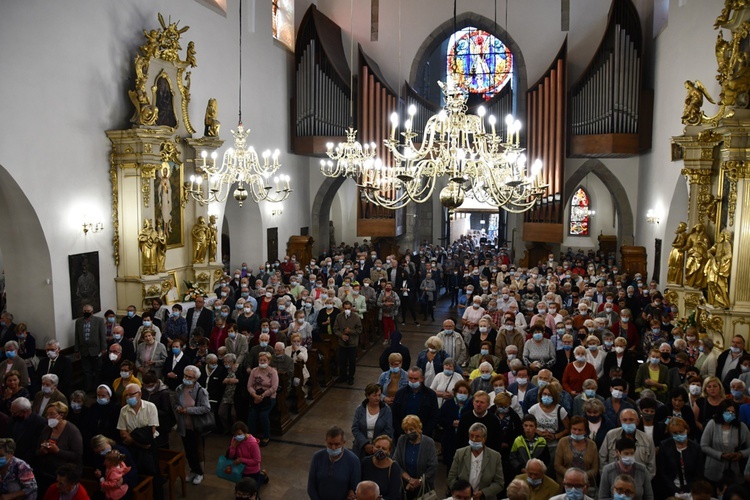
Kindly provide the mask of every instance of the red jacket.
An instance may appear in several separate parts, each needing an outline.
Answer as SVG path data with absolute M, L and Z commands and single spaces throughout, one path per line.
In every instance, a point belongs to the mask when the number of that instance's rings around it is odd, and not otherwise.
M 570 362 L 566 367 L 563 373 L 562 382 L 563 389 L 569 393 L 575 393 L 577 394 L 583 392 L 582 384 L 588 379 L 598 380 L 596 370 L 592 364 L 587 362 L 580 372 L 577 370 L 573 362 Z
M 59 500 L 59 496 L 60 494 L 57 483 L 53 483 L 47 490 L 42 500 Z M 75 494 L 72 498 L 72 500 L 91 500 L 87 492 L 83 486 L 79 482 L 78 489 Z

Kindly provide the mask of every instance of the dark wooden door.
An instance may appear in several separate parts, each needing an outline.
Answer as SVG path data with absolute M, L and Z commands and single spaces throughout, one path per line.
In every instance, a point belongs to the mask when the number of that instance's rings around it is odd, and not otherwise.
M 267 259 L 269 262 L 273 262 L 278 259 L 278 228 L 267 228 Z

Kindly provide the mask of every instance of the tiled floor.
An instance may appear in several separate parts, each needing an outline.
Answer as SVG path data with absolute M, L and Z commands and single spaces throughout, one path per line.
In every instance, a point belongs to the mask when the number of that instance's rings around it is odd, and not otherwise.
M 263 467 L 269 472 L 270 483 L 263 487 L 261 494 L 264 500 L 275 499 L 293 500 L 307 498 L 306 488 L 309 465 L 313 453 L 322 448 L 326 429 L 332 425 L 338 425 L 347 431 L 347 441 L 351 438 L 351 424 L 355 409 L 364 399 L 364 387 L 371 382 L 376 382 L 381 372 L 377 362 L 383 348 L 379 342 L 359 360 L 354 385 L 335 385 L 288 431 L 281 437 L 273 438 L 270 445 L 262 450 Z M 215 468 L 217 457 L 224 453 L 229 443 L 229 439 L 211 435 L 207 440 L 206 453 L 207 458 L 205 480 L 200 486 L 188 485 L 188 498 L 225 499 L 232 497 L 233 485 L 216 477 Z M 399 327 L 404 336 L 402 343 L 410 349 L 413 364 L 428 337 L 439 332 L 444 318 L 457 315 L 455 310 L 448 310 L 449 301 L 442 300 L 436 311 L 436 322 L 422 322 L 420 327 L 410 322 Z M 437 488 L 439 492 L 445 491 L 445 479 L 448 474 L 441 463 L 438 473 Z M 179 438 L 175 438 L 174 448 L 180 448 Z

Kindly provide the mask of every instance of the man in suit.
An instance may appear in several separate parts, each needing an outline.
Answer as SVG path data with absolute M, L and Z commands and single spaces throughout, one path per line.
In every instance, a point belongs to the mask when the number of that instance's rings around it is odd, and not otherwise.
M 19 397 L 12 402 L 11 407 L 11 414 L 13 421 L 10 433 L 16 444 L 16 449 L 15 456 L 27 462 L 33 467 L 36 463 L 36 451 L 38 448 L 39 437 L 41 433 L 47 426 L 47 419 L 33 413 L 31 403 L 27 398 Z
M 195 300 L 195 307 L 189 308 L 186 317 L 188 328 L 188 332 L 191 336 L 193 331 L 197 326 L 202 327 L 204 332 L 211 332 L 213 325 L 213 313 L 204 307 L 205 301 L 202 296 L 198 296 Z
M 133 339 L 137 331 L 142 325 L 143 321 L 141 316 L 137 315 L 135 306 L 130 304 L 127 308 L 127 313 L 120 321 L 120 326 L 123 327 L 125 338 L 129 339 Z
M 35 396 L 32 405 L 32 412 L 41 416 L 43 415 L 48 405 L 55 402 L 62 402 L 67 406 L 69 403 L 65 395 L 58 389 L 59 379 L 57 375 L 53 374 L 44 374 L 42 377 L 42 382 L 41 389 Z
M 719 355 L 717 360 L 716 375 L 722 381 L 726 378 L 729 371 L 738 367 L 740 358 L 747 353 L 745 349 L 745 341 L 743 337 L 739 335 L 735 335 L 732 339 L 730 347 Z
M 483 498 L 487 500 L 495 500 L 504 488 L 504 479 L 501 455 L 496 451 L 486 447 L 487 433 L 487 428 L 484 424 L 477 422 L 472 425 L 469 430 L 469 446 L 458 449 L 455 454 L 448 476 L 448 484 L 453 484 L 458 479 L 469 481 L 474 491 L 475 498 Z
M 221 422 L 217 412 L 225 389 L 224 380 L 227 375 L 227 370 L 223 363 L 219 363 L 218 357 L 212 353 L 206 356 L 206 365 L 200 369 L 201 374 L 197 382 L 208 391 L 211 409 L 214 414 L 216 423 Z M 231 429 L 224 429 L 225 432 Z
M 181 339 L 175 339 L 172 343 L 171 349 L 167 357 L 163 367 L 164 379 L 165 384 L 173 391 L 182 383 L 183 376 L 185 367 L 191 364 L 192 360 L 184 350 Z
M 76 320 L 75 325 L 75 342 L 74 346 L 75 352 L 80 353 L 84 379 L 84 388 L 87 393 L 92 393 L 98 383 L 101 367 L 102 357 L 107 353 L 106 330 L 105 323 L 103 318 L 93 316 L 93 307 L 90 303 L 83 306 L 83 317 Z
M 36 387 L 41 387 L 41 376 L 47 374 L 54 374 L 58 376 L 59 381 L 58 390 L 68 397 L 71 393 L 72 371 L 72 364 L 71 360 L 64 356 L 60 356 L 60 343 L 56 340 L 51 338 L 45 345 L 47 356 L 40 359 L 36 372 Z
M 2 342 L 2 345 L 11 340 L 16 340 L 15 332 L 17 325 L 13 321 L 13 316 L 10 312 L 6 311 L 0 314 L 0 338 Z
M 111 342 L 108 342 L 108 347 L 117 344 L 121 346 L 122 350 L 122 358 L 130 361 L 135 362 L 135 348 L 131 339 L 126 337 L 125 331 L 122 326 L 116 325 L 112 330 L 113 333 Z

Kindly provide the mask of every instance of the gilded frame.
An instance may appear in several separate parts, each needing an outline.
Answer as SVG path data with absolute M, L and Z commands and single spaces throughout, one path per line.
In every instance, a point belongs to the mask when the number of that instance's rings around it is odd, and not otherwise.
M 154 215 L 155 227 L 161 226 L 167 236 L 167 249 L 184 247 L 184 210 L 182 202 L 182 189 L 184 178 L 184 165 L 179 157 L 180 153 L 175 141 L 166 141 L 161 145 L 162 150 L 161 155 L 162 163 L 156 170 L 153 182 L 154 186 L 153 192 L 154 200 Z M 165 207 L 164 199 L 169 202 L 169 207 Z M 169 221 L 165 224 L 164 220 L 168 217 Z
M 169 277 L 168 280 L 171 281 L 174 286 L 175 292 L 176 290 L 177 300 L 175 301 L 169 302 L 170 304 L 174 303 L 181 302 L 182 297 L 182 293 L 177 275 L 177 270 L 172 270 L 167 273 Z M 169 296 L 170 288 L 165 295 L 165 299 Z M 169 301 L 165 300 L 165 303 Z

